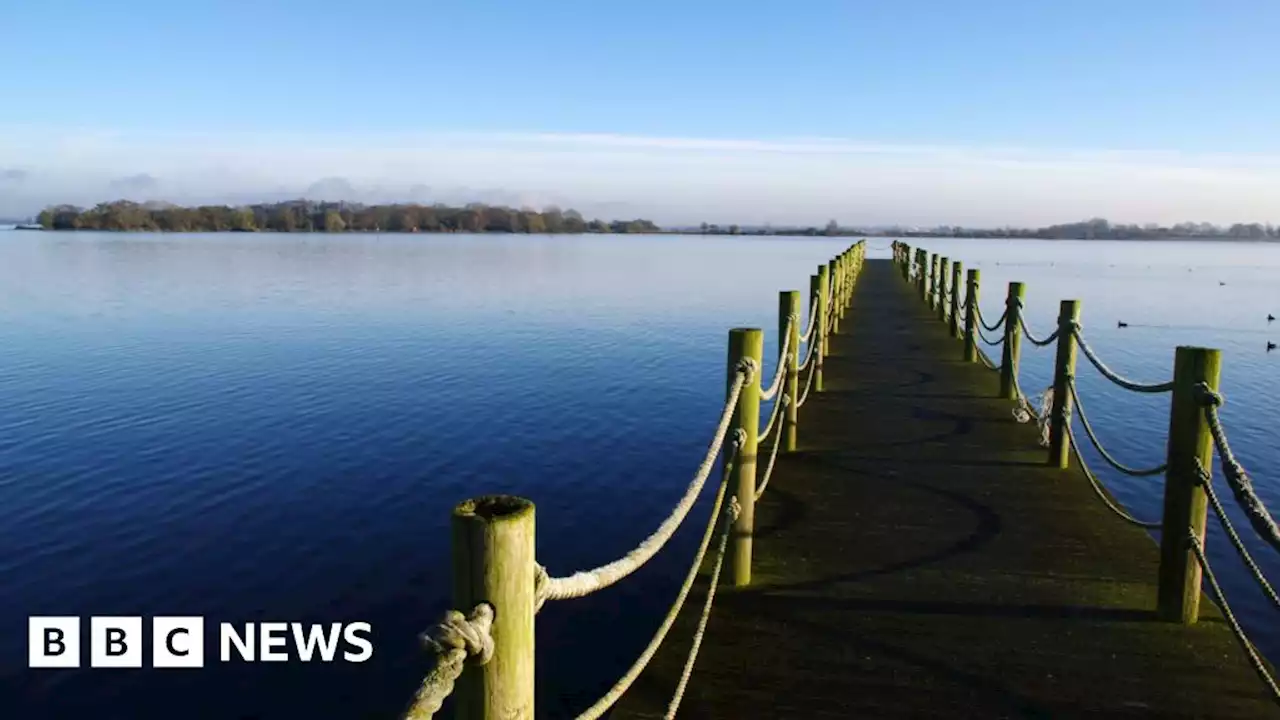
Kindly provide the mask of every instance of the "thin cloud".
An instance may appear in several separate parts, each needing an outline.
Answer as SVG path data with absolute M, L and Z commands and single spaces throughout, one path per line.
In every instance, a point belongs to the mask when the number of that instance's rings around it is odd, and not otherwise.
M 34 207 L 82 197 L 113 199 L 112 193 L 168 199 L 225 202 L 302 196 L 363 201 L 459 202 L 608 209 L 625 202 L 628 213 L 668 223 L 720 222 L 821 224 L 832 217 L 848 223 L 1035 225 L 1101 215 L 1122 222 L 1172 222 L 1191 219 L 1221 222 L 1279 220 L 1273 199 L 1280 194 L 1280 157 L 1258 154 L 1070 148 L 987 147 L 884 143 L 836 138 L 708 138 L 579 133 L 479 133 L 469 132 L 361 133 L 129 132 L 11 127 L 0 135 L 0 153 L 12 163 L 41 167 L 40 182 L 26 178 L 21 201 Z

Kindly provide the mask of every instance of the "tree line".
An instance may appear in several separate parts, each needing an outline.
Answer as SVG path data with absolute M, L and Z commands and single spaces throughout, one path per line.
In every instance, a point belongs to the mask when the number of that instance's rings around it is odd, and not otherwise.
M 1112 223 L 1102 217 L 1084 221 L 1052 225 L 1039 228 L 993 228 L 981 229 L 946 226 L 925 230 L 892 228 L 881 233 L 907 237 L 1035 238 L 1040 239 L 1101 239 L 1122 240 L 1183 238 L 1273 240 L 1280 239 L 1280 226 L 1258 223 L 1236 223 L 1225 227 L 1208 223 L 1185 222 L 1172 225 Z
M 576 210 L 551 207 L 538 211 L 472 203 L 462 207 L 410 204 L 367 205 L 342 202 L 316 202 L 304 200 L 242 206 L 205 206 L 191 207 L 121 200 L 85 208 L 63 205 L 46 208 L 38 216 L 38 223 L 48 230 L 69 230 L 200 232 L 390 232 L 605 233 L 649 233 L 659 231 L 658 225 L 644 219 L 605 221 L 598 219 L 587 221 Z

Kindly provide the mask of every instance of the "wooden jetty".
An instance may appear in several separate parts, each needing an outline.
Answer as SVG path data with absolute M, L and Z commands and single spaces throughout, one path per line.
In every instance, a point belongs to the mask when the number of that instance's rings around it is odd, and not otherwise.
M 1007 289 L 999 365 L 980 351 L 979 276 L 936 256 L 932 262 L 896 243 L 893 260 L 865 261 L 861 242 L 814 276 L 810 315 L 826 319 L 800 334 L 798 293 L 781 294 L 779 329 L 787 340 L 784 361 L 772 388 L 760 371 L 761 331 L 735 330 L 730 341 L 723 481 L 694 572 L 689 593 L 627 679 L 583 717 L 648 718 L 683 718 L 945 718 L 1071 717 L 1280 718 L 1265 660 L 1252 667 L 1243 633 L 1202 597 L 1200 560 L 1207 496 L 1194 468 L 1208 465 L 1216 410 L 1201 410 L 1217 385 L 1217 352 L 1182 348 L 1174 381 L 1142 390 L 1174 392 L 1168 466 L 1157 469 L 1167 488 L 1160 543 L 1092 483 L 1072 449 L 1071 398 L 1079 334 L 1079 303 L 1065 302 L 1056 336 L 1023 338 L 1020 285 Z M 514 500 L 484 499 L 494 508 L 477 518 L 475 502 L 455 512 L 455 607 L 474 612 L 436 629 L 441 661 L 418 695 L 417 712 L 440 707 L 439 675 L 458 677 L 457 716 L 484 720 L 532 717 L 533 618 L 541 603 L 602 590 L 662 545 L 661 529 L 626 559 L 568 578 L 551 579 L 533 560 L 531 509 Z M 1058 381 L 1042 412 L 1030 405 L 1017 385 L 1018 345 L 1058 343 Z M 782 406 L 767 425 L 758 418 L 762 394 Z M 804 334 L 811 350 L 801 363 Z

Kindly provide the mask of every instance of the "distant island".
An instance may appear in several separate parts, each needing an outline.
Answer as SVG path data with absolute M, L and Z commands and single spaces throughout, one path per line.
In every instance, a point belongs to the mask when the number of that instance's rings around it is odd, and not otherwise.
M 184 207 L 161 203 L 139 203 L 122 200 L 98 205 L 88 209 L 65 205 L 47 208 L 38 215 L 38 224 L 48 230 L 66 230 L 194 232 L 363 232 L 566 233 L 649 233 L 661 231 L 652 221 L 642 219 L 605 221 L 597 219 L 586 221 L 580 213 L 571 209 L 548 208 L 541 211 L 492 206 L 476 203 L 462 207 L 410 204 L 367 205 L 343 202 L 318 202 L 302 200 L 234 207 L 224 206 Z

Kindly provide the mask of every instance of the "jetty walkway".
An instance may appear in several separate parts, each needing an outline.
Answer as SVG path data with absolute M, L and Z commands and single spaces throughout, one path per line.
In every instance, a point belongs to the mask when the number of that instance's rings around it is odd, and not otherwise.
M 533 503 L 504 495 L 467 500 L 454 511 L 455 608 L 427 637 L 436 660 L 404 717 L 430 718 L 452 692 L 455 716 L 478 720 L 532 718 L 535 617 L 541 605 L 605 591 L 659 551 L 705 488 L 716 498 L 685 584 L 645 652 L 613 689 L 579 718 L 946 718 L 1073 717 L 1280 718 L 1280 701 L 1271 666 L 1254 651 L 1220 593 L 1203 553 L 1205 521 L 1213 513 L 1246 560 L 1236 532 L 1254 531 L 1280 552 L 1280 534 L 1233 455 L 1217 414 L 1218 352 L 1178 347 L 1173 379 L 1157 384 L 1136 383 L 1110 369 L 1087 345 L 1076 301 L 1063 301 L 1058 327 L 1038 338 L 1022 319 L 1022 285 L 1001 288 L 1004 316 L 992 324 L 979 311 L 980 274 L 943 259 L 895 242 L 892 260 L 866 261 L 864 241 L 849 248 L 811 278 L 807 318 L 802 320 L 799 291 L 779 294 L 780 360 L 764 362 L 761 329 L 730 331 L 725 406 L 705 459 L 671 516 L 632 552 L 607 566 L 552 578 L 534 556 Z M 1113 461 L 1081 412 L 1074 382 L 1077 356 L 1130 391 L 1172 393 L 1167 462 L 1156 468 L 1132 469 Z M 1115 467 L 1165 485 L 1164 514 L 1148 522 L 1132 517 L 1097 482 L 1076 451 L 1075 440 L 1094 442 Z M 1022 342 L 1057 346 L 1054 388 L 1032 399 L 1019 388 L 1017 369 Z M 1244 509 L 1251 527 L 1232 529 L 1221 504 L 1234 501 Z M 1215 452 L 1225 485 L 1212 479 Z M 1257 580 L 1280 602 L 1251 560 Z M 984 344 L 999 349 L 998 360 L 981 351 Z

